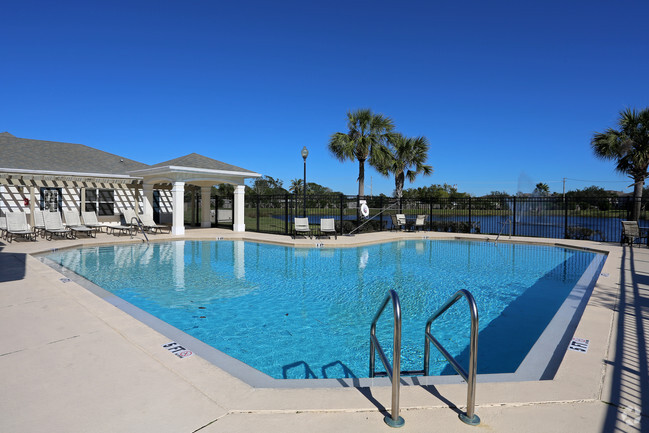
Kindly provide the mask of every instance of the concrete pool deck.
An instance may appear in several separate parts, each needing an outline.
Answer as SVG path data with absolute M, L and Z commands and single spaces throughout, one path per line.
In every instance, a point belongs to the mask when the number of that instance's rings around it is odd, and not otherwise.
M 456 415 L 466 404 L 466 384 L 401 387 L 401 412 L 406 426 L 395 431 L 383 423 L 383 414 L 390 410 L 390 386 L 293 389 L 253 388 L 196 355 L 180 359 L 161 347 L 170 340 L 72 281 L 64 282 L 61 275 L 29 254 L 82 245 L 133 242 L 128 236 L 117 237 L 101 234 L 95 239 L 0 243 L 0 432 L 305 432 L 391 432 L 473 432 L 486 430 L 497 432 L 649 432 L 649 378 L 647 334 L 649 330 L 649 249 L 592 242 L 529 238 L 512 239 L 541 244 L 559 244 L 605 251 L 609 254 L 574 336 L 591 340 L 587 353 L 567 351 L 554 380 L 525 382 L 478 382 L 476 411 L 482 422 L 477 428 L 464 425 Z M 184 238 L 156 235 L 150 239 L 243 239 L 313 247 L 316 242 L 340 246 L 409 238 L 466 238 L 483 240 L 494 236 L 432 233 L 379 233 L 319 240 L 301 239 L 249 232 L 240 234 L 218 229 L 188 229 Z

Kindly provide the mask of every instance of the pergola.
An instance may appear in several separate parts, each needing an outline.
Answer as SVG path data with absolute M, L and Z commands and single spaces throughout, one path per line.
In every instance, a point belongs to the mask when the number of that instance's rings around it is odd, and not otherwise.
M 172 202 L 172 235 L 184 235 L 184 192 L 186 183 L 200 187 L 202 205 L 200 218 L 202 227 L 211 227 L 210 208 L 210 195 L 212 186 L 224 183 L 235 185 L 233 211 L 233 231 L 238 232 L 245 231 L 244 212 L 245 179 L 261 177 L 261 174 L 215 160 L 198 154 L 194 153 L 185 156 L 129 172 L 130 176 L 142 177 L 143 213 L 153 214 L 153 198 L 154 184 L 171 184 Z

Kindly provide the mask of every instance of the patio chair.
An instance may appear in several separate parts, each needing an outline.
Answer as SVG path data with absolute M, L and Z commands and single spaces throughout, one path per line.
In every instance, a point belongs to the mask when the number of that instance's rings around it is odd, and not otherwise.
M 141 217 L 141 221 L 142 225 L 145 229 L 154 233 L 159 232 L 157 233 L 161 233 L 165 230 L 167 234 L 171 232 L 171 227 L 167 225 L 161 225 L 154 222 L 152 215 L 148 214 L 143 214 Z
M 36 232 L 28 225 L 25 212 L 8 212 L 5 217 L 6 219 L 5 239 L 10 243 L 18 237 L 23 237 L 29 240 L 36 241 Z
M 34 213 L 34 231 L 35 231 L 37 235 L 41 235 L 41 237 L 45 237 L 45 226 L 44 222 L 43 211 L 35 208 Z
M 83 224 L 88 227 L 93 228 L 101 232 L 103 228 L 107 227 L 109 225 L 102 223 L 100 223 L 97 218 L 97 214 L 94 212 L 87 212 L 83 211 L 85 212 L 81 212 L 81 217 Z
M 335 229 L 335 220 L 332 218 L 328 219 L 321 219 L 320 222 L 320 232 L 323 234 L 328 233 L 330 238 L 330 234 L 333 233 L 336 240 L 337 238 L 337 233 Z
M 390 216 L 391 218 L 392 226 L 390 229 L 390 231 L 399 229 L 399 226 L 398 221 L 396 215 L 392 214 Z
M 131 226 L 138 227 L 141 222 L 134 209 L 125 209 L 122 213 L 124 220 L 126 226 Z
M 419 230 L 424 228 L 426 224 L 427 215 L 417 215 L 416 218 L 415 225 L 414 223 L 414 228 L 415 230 Z
M 75 238 L 80 233 L 85 233 L 89 237 L 96 237 L 96 229 L 82 225 L 79 215 L 76 211 L 72 210 L 63 211 L 67 227 L 72 231 Z
M 308 218 L 299 218 L 295 217 L 294 220 L 294 233 L 293 238 L 295 239 L 298 234 L 303 234 L 306 238 L 307 234 L 311 239 L 311 230 L 308 222 Z
M 51 241 L 54 235 L 67 238 L 74 238 L 73 231 L 63 225 L 60 213 L 57 211 L 52 212 L 45 212 L 43 213 L 45 229 L 45 238 Z
M 407 220 L 405 214 L 396 214 L 397 225 L 401 228 L 402 227 L 405 229 L 407 229 L 408 225 L 407 224 Z
M 7 228 L 6 221 L 6 216 L 4 215 L 0 215 L 0 237 L 1 239 L 5 239 L 6 231 L 6 226 Z
M 647 230 L 641 230 L 639 226 L 637 221 L 621 221 L 622 226 L 622 230 L 620 244 L 622 245 L 626 243 L 631 246 L 632 246 L 636 239 L 647 239 Z

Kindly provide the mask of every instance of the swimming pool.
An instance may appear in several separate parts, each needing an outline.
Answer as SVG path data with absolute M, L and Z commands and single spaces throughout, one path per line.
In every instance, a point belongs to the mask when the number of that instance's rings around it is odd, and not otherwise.
M 396 289 L 401 299 L 403 320 L 402 369 L 421 370 L 424 322 L 447 298 L 461 288 L 468 289 L 475 297 L 480 315 L 479 374 L 512 373 L 518 369 L 576 286 L 591 286 L 603 262 L 602 256 L 589 251 L 534 245 L 421 239 L 387 243 L 351 248 L 297 248 L 240 241 L 187 241 L 95 247 L 55 252 L 46 257 L 163 321 L 274 378 L 283 379 L 368 377 L 369 324 L 388 289 Z M 460 302 L 434 324 L 433 334 L 466 366 L 469 325 L 466 305 Z M 431 374 L 454 374 L 445 361 L 432 350 Z M 387 346 L 391 338 L 390 313 L 379 323 L 378 337 Z M 565 329 L 557 333 L 555 345 L 564 337 Z M 584 273 L 588 268 L 591 274 L 584 280 Z

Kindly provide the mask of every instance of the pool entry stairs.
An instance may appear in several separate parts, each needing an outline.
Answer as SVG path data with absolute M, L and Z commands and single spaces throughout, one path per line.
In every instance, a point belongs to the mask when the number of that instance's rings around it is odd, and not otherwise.
M 474 426 L 479 425 L 480 419 L 475 413 L 475 391 L 477 371 L 478 312 L 475 300 L 469 291 L 461 289 L 452 296 L 427 320 L 425 328 L 425 339 L 423 369 L 412 371 L 401 371 L 401 308 L 398 294 L 393 290 L 389 290 L 373 319 L 370 330 L 370 351 L 369 374 L 370 378 L 385 376 L 390 378 L 392 386 L 392 403 L 391 415 L 386 415 L 384 421 L 391 427 L 402 427 L 406 422 L 399 414 L 400 380 L 401 375 L 414 376 L 418 375 L 429 376 L 430 343 L 434 345 L 456 371 L 466 382 L 468 386 L 467 395 L 467 408 L 466 413 L 460 413 L 459 417 L 464 423 Z M 462 298 L 466 299 L 469 306 L 471 322 L 470 333 L 470 350 L 469 371 L 467 372 L 431 333 L 431 324 L 453 305 Z M 393 359 L 391 365 L 376 335 L 376 324 L 389 303 L 393 306 Z M 375 356 L 377 352 L 386 372 L 375 372 Z

